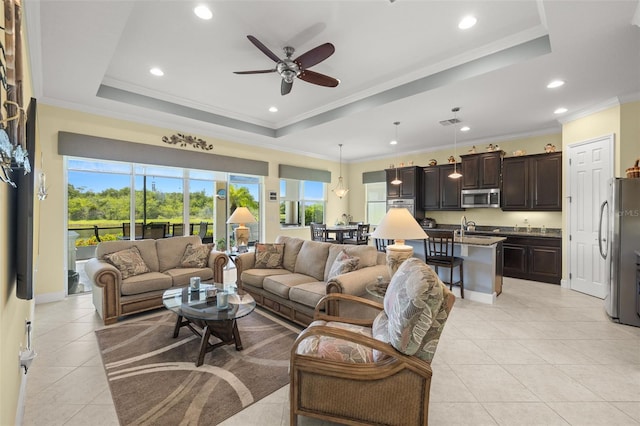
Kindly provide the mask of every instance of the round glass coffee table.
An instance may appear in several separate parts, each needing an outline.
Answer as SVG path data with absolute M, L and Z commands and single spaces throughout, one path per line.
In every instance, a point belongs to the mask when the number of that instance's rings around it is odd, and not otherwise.
M 192 290 L 189 286 L 169 289 L 163 293 L 163 305 L 177 315 L 177 320 L 174 330 L 173 338 L 177 338 L 181 327 L 188 327 L 193 333 L 201 338 L 200 350 L 196 363 L 196 367 L 203 364 L 205 354 L 220 346 L 225 345 L 235 344 L 236 350 L 242 350 L 242 344 L 237 326 L 236 320 L 250 314 L 255 310 L 256 302 L 250 294 L 238 294 L 233 284 L 225 285 L 221 284 L 201 283 L 199 290 Z M 226 308 L 218 308 L 216 299 L 207 299 L 207 290 L 214 289 L 228 291 L 228 303 Z M 218 338 L 219 342 L 213 344 L 209 342 L 211 336 Z

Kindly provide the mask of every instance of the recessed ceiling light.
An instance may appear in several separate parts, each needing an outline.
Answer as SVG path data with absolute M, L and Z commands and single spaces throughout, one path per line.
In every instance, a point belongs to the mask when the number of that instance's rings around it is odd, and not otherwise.
M 470 127 L 468 126 L 464 126 L 460 128 L 460 131 L 465 132 L 469 131 L 470 129 Z
M 154 67 L 149 70 L 149 71 L 152 75 L 157 76 L 163 76 L 164 74 L 164 73 L 161 69 L 157 67 Z
M 566 83 L 562 80 L 552 80 L 547 86 L 547 88 L 557 88 L 562 86 Z
M 212 13 L 211 11 L 207 6 L 203 5 L 199 5 L 194 9 L 194 13 L 200 18 L 204 20 L 208 20 L 212 18 Z
M 278 108 L 274 106 L 272 106 L 269 108 L 269 112 L 276 113 L 274 112 L 278 112 Z
M 553 112 L 556 114 L 562 114 L 568 111 L 568 109 L 563 107 L 557 109 Z
M 472 27 L 477 23 L 477 19 L 473 16 L 470 15 L 466 16 L 459 22 L 458 27 L 460 29 L 466 30 Z
M 397 140 L 392 140 L 391 142 L 390 140 L 390 145 L 397 145 L 398 141 L 397 143 Z

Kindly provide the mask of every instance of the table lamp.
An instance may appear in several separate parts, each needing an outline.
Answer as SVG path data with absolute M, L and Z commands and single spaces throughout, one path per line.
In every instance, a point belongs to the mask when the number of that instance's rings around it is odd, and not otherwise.
M 388 210 L 386 214 L 371 236 L 374 238 L 385 239 L 393 239 L 395 243 L 386 247 L 386 253 L 387 265 L 389 269 L 390 276 L 394 275 L 400 265 L 407 259 L 413 255 L 413 248 L 405 244 L 405 240 L 410 239 L 418 239 L 422 240 L 427 238 L 426 233 L 407 209 L 400 207 L 393 207 Z
M 253 223 L 257 222 L 256 220 L 247 207 L 237 207 L 230 217 L 228 219 L 226 223 L 229 224 L 238 224 L 234 231 L 235 239 L 238 252 L 242 253 L 248 251 L 249 232 L 249 228 L 244 225 L 247 223 Z

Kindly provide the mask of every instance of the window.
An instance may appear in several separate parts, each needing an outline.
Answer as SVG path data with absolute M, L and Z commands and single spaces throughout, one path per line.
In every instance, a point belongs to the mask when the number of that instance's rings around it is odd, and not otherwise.
M 237 175 L 229 175 L 229 190 L 228 194 L 229 208 L 228 217 L 238 207 L 247 207 L 257 222 L 243 224 L 250 229 L 249 240 L 249 246 L 260 240 L 260 236 L 259 232 L 260 228 L 259 224 L 260 218 L 260 199 L 261 179 L 255 176 Z M 234 236 L 233 231 L 239 224 L 229 224 L 227 232 L 232 240 Z M 234 246 L 236 241 L 233 241 Z
M 145 238 L 144 230 L 163 227 L 165 232 L 158 232 L 159 237 L 178 235 L 200 234 L 206 243 L 214 239 L 225 240 L 228 234 L 226 218 L 236 205 L 247 206 L 259 219 L 261 176 L 229 175 L 227 173 L 162 166 L 137 164 L 77 158 L 67 158 L 68 200 L 68 229 L 78 232 L 78 244 L 96 245 L 99 240 L 123 238 Z M 250 223 L 252 241 L 259 240 L 259 225 Z M 215 190 L 229 187 L 229 197 L 217 197 Z M 203 233 L 202 224 L 207 225 Z
M 377 182 L 375 183 L 371 183 L 365 184 L 366 196 L 366 222 L 372 225 L 378 225 L 386 213 L 386 182 Z
M 324 223 L 325 219 L 326 187 L 325 183 L 314 181 L 304 181 L 289 179 L 280 179 L 280 220 L 281 226 L 308 226 L 311 222 Z

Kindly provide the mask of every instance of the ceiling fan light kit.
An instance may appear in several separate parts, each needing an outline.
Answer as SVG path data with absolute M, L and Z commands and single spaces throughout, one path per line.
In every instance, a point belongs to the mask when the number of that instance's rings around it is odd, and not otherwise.
M 339 80 L 307 69 L 325 60 L 335 52 L 335 47 L 330 43 L 325 43 L 310 50 L 295 59 L 290 58 L 296 50 L 290 46 L 285 46 L 283 50 L 286 57 L 282 59 L 277 56 L 255 37 L 249 34 L 247 38 L 262 52 L 276 63 L 275 68 L 271 69 L 233 72 L 236 74 L 255 74 L 276 72 L 282 77 L 281 86 L 281 96 L 290 93 L 295 77 L 312 84 L 328 87 L 335 87 L 339 85 Z

